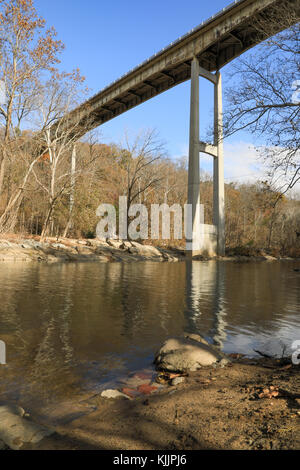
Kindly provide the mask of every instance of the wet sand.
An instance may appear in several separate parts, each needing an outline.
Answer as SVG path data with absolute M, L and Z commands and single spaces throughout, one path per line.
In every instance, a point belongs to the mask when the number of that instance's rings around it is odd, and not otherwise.
M 157 393 L 128 400 L 123 398 L 113 399 L 103 398 L 99 395 L 86 400 L 86 406 L 90 408 L 87 413 L 65 424 L 58 425 L 53 436 L 46 438 L 33 448 L 37 449 L 162 450 L 194 450 L 198 449 L 267 450 L 300 449 L 300 367 L 283 361 L 262 358 L 258 360 L 242 358 L 237 358 L 227 367 L 215 369 L 208 367 L 189 374 L 184 383 L 177 386 L 167 386 Z

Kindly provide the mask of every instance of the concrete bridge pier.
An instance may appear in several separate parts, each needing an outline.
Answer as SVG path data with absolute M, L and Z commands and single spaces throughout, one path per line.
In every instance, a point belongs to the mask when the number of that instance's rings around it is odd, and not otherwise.
M 190 256 L 201 255 L 207 255 L 212 256 L 217 255 L 224 256 L 225 252 L 225 222 L 224 199 L 224 167 L 223 136 L 222 101 L 222 82 L 221 75 L 219 71 L 214 74 L 200 67 L 198 59 L 194 57 L 191 67 L 191 98 L 190 121 L 189 157 L 188 180 L 188 203 L 192 208 L 191 212 L 192 222 L 192 233 L 186 234 L 187 243 L 186 250 Z M 199 118 L 199 76 L 206 78 L 214 84 L 214 140 L 213 144 L 208 144 L 200 141 Z M 203 215 L 200 204 L 200 167 L 199 156 L 200 152 L 210 154 L 214 159 L 213 192 L 213 225 L 204 224 Z
M 214 186 L 213 215 L 213 223 L 216 228 L 217 226 L 217 252 L 219 256 L 225 256 L 225 196 L 224 173 L 224 161 L 223 138 L 223 117 L 222 94 L 222 77 L 219 71 L 216 74 L 216 82 L 214 88 L 215 100 L 214 109 L 214 146 L 218 156 L 213 155 L 214 161 L 214 167 L 213 182 Z
M 186 248 L 190 256 L 200 254 L 200 231 L 201 227 L 200 208 L 200 173 L 199 150 L 199 140 L 200 136 L 199 125 L 199 79 L 200 69 L 198 60 L 194 58 L 191 65 L 191 91 L 190 114 L 190 125 L 189 148 L 188 179 L 188 203 L 192 209 L 188 216 L 192 217 L 191 233 L 186 234 L 187 244 Z

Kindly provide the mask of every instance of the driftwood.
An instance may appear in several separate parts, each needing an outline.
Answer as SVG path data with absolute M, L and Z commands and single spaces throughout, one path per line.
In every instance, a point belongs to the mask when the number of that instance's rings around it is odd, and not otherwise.
M 254 351 L 263 357 L 270 359 L 273 359 L 273 357 L 267 354 L 266 354 L 254 349 Z

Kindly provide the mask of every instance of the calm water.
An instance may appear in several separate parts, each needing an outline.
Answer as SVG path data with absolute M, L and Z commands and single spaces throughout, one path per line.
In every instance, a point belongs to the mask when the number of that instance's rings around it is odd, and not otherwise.
M 180 334 L 184 331 L 199 332 L 211 342 L 218 343 L 225 352 L 240 352 L 251 356 L 255 355 L 253 349 L 272 349 L 280 352 L 282 342 L 288 346 L 295 340 L 300 339 L 300 274 L 293 271 L 298 263 L 286 262 L 241 264 L 230 262 L 202 262 L 186 263 L 80 264 L 45 265 L 7 264 L 0 265 L 0 338 L 7 344 L 7 366 L 0 366 L 0 401 L 9 399 L 23 404 L 40 405 L 45 402 L 55 401 L 100 390 L 110 382 L 131 371 L 150 366 L 155 351 L 167 336 Z

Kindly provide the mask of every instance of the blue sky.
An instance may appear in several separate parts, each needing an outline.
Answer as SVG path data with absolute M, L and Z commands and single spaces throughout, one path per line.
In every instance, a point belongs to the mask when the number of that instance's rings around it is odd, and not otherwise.
M 78 66 L 85 78 L 92 95 L 161 49 L 229 4 L 230 0 L 214 0 L 209 2 L 196 0 L 155 0 L 151 2 L 132 0 L 125 1 L 117 0 L 111 2 L 103 0 L 35 0 L 36 9 L 47 20 L 47 24 L 55 26 L 59 38 L 65 43 L 66 48 L 62 56 L 62 69 L 69 71 Z M 189 116 L 189 101 L 190 83 L 186 82 L 168 91 L 113 120 L 101 126 L 101 140 L 107 143 L 114 142 L 121 142 L 126 129 L 133 136 L 143 129 L 156 128 L 165 144 L 170 157 L 175 158 L 188 153 Z M 228 180 L 250 180 L 261 174 L 261 169 L 256 160 L 252 136 L 245 132 L 231 138 L 225 146 L 225 175 Z M 201 78 L 200 82 L 201 136 L 204 140 L 208 126 L 212 120 L 213 86 Z M 212 163 L 205 157 L 200 165 L 207 170 L 211 169 Z M 222 70 L 225 76 L 230 64 Z

